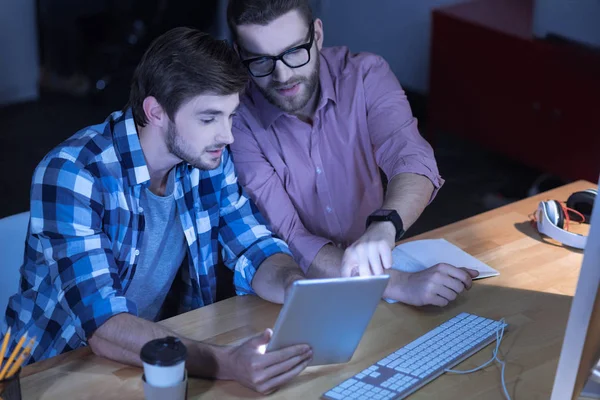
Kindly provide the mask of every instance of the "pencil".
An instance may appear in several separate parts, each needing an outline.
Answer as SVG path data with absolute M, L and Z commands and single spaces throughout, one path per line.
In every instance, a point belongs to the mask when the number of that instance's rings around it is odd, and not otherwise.
M 6 349 L 10 338 L 11 332 L 11 327 L 9 327 L 5 336 L 3 340 L 2 345 L 0 349 L 0 368 L 2 368 L 2 364 L 4 360 Z
M 14 360 L 21 349 L 26 339 L 26 334 L 21 337 L 21 338 L 11 354 L 8 360 L 0 372 L 0 381 L 4 379 L 7 371 L 10 365 Z
M 9 370 L 7 374 L 7 379 L 11 378 L 19 369 L 29 356 L 35 342 L 35 338 L 36 337 L 32 338 L 27 346 L 16 361 L 15 361 L 13 365 Z

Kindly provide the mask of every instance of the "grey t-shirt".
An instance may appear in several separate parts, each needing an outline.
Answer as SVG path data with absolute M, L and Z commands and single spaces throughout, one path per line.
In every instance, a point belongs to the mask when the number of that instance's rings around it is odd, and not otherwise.
M 176 213 L 176 203 L 174 197 L 174 174 L 175 168 L 173 168 L 168 177 L 167 186 L 164 196 L 159 196 L 151 192 L 149 188 L 143 188 L 140 201 L 145 217 L 145 227 L 137 267 L 131 283 L 125 296 L 137 304 L 139 318 L 154 321 L 159 317 L 161 309 L 169 290 L 185 256 L 187 247 L 182 226 Z

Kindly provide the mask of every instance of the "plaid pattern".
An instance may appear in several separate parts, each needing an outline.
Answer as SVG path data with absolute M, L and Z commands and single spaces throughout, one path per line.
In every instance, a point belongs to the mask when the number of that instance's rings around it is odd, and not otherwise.
M 105 122 L 80 131 L 48 154 L 34 172 L 31 193 L 31 217 L 21 275 L 19 292 L 10 299 L 2 332 L 12 326 L 14 339 L 25 333 L 38 339 L 29 362 L 34 362 L 86 345 L 87 338 L 110 317 L 120 313 L 137 314 L 136 305 L 124 296 L 135 273 L 144 227 L 144 211 L 140 206 L 140 193 L 149 183 L 149 175 L 131 112 L 114 112 Z M 272 235 L 254 205 L 240 188 L 228 150 L 223 152 L 221 167 L 205 172 L 182 162 L 177 166 L 174 192 L 180 221 L 188 244 L 188 264 L 181 267 L 177 281 L 179 290 L 169 296 L 178 296 L 179 313 L 214 303 L 216 296 L 215 266 L 219 260 L 219 248 L 224 264 L 234 271 L 234 283 L 238 294 L 253 293 L 251 282 L 258 267 L 267 257 L 280 252 L 292 255 L 286 244 Z

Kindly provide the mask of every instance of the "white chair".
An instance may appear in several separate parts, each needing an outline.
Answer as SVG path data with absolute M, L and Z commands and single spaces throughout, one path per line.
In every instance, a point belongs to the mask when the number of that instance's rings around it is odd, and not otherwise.
M 0 219 L 0 325 L 4 323 L 4 316 L 9 297 L 17 292 L 18 288 L 20 273 L 19 271 L 23 261 L 25 242 L 30 212 L 24 212 Z

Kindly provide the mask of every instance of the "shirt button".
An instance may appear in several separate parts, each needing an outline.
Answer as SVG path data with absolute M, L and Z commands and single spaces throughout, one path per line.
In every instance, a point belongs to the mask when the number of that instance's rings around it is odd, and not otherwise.
M 326 212 L 329 213 L 331 213 L 332 212 L 332 208 L 329 206 L 326 207 Z
M 319 174 L 323 173 L 322 172 L 321 168 L 319 167 L 316 168 L 316 173 Z
M 135 255 L 138 256 L 140 253 L 139 249 L 136 249 L 135 251 Z

